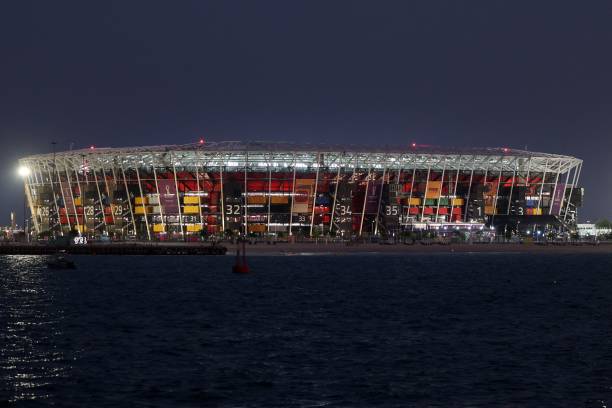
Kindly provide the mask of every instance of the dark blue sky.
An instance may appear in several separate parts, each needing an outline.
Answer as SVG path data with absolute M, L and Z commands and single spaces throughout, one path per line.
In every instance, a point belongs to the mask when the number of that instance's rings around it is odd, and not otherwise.
M 585 159 L 582 183 L 587 190 L 581 219 L 612 216 L 612 136 L 612 3 L 608 1 L 360 1 L 137 1 L 73 2 L 17 1 L 0 5 L 0 169 L 6 176 L 0 182 L 0 223 L 7 223 L 9 210 L 21 208 L 21 188 L 14 171 L 17 157 L 51 150 L 50 142 L 55 139 L 63 150 L 74 140 L 76 147 L 190 143 L 202 136 L 210 140 L 276 140 L 401 145 L 413 141 L 446 146 L 505 146 L 572 155 Z

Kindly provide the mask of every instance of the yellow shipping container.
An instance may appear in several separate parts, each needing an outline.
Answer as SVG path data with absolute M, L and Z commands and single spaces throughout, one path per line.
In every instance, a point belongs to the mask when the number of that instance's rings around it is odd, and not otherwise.
M 409 201 L 409 205 L 413 206 L 417 206 L 421 204 L 421 199 L 419 198 L 410 198 Z
M 135 204 L 138 205 L 147 204 L 148 202 L 147 197 L 142 197 L 139 196 L 135 197 Z
M 199 224 L 187 224 L 187 232 L 198 232 L 202 230 L 202 226 Z
M 150 212 L 150 210 L 148 207 L 144 207 L 141 205 L 134 207 L 134 213 L 137 215 L 143 215 Z
M 88 230 L 87 229 L 86 225 L 76 225 L 74 226 L 80 233 L 84 233 Z
M 154 224 L 153 227 L 153 231 L 157 233 L 160 232 L 164 232 L 165 230 L 164 225 L 162 224 Z
M 265 204 L 267 201 L 265 196 L 263 195 L 255 195 L 251 196 L 248 196 L 248 203 L 251 204 Z
M 460 198 L 455 198 L 451 200 L 451 205 L 454 206 L 463 206 L 464 204 L 464 199 Z
M 82 201 L 80 197 L 76 197 L 75 199 L 74 197 L 74 205 L 76 206 L 80 206 L 82 205 Z
M 533 215 L 542 215 L 542 208 L 534 208 L 533 211 Z
M 183 213 L 186 214 L 199 214 L 199 206 L 195 205 L 185 205 L 183 208 Z
M 200 197 L 198 196 L 185 196 L 183 199 L 184 204 L 200 204 Z
M 289 196 L 284 195 L 282 196 L 278 196 L 272 195 L 271 198 L 271 204 L 288 204 L 289 200 Z

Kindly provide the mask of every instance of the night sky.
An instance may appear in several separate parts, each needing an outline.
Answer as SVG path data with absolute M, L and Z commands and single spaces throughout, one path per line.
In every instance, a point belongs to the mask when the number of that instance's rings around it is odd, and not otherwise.
M 0 224 L 7 224 L 10 210 L 22 208 L 23 189 L 15 171 L 20 156 L 51 151 L 51 140 L 58 141 L 58 151 L 89 146 L 113 146 L 191 143 L 203 137 L 209 140 L 270 140 L 402 145 L 412 142 L 445 146 L 501 146 L 572 155 L 585 160 L 581 184 L 587 189 L 581 220 L 612 216 L 612 2 L 606 1 L 361 1 L 99 1 L 21 1 L 5 2 L 0 6 L 0 159 L 1 167 Z

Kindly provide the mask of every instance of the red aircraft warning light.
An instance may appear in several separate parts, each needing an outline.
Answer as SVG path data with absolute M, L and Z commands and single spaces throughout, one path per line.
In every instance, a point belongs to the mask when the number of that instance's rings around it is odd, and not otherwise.
M 90 150 L 94 150 L 95 148 L 94 144 L 93 146 L 92 144 L 90 147 Z

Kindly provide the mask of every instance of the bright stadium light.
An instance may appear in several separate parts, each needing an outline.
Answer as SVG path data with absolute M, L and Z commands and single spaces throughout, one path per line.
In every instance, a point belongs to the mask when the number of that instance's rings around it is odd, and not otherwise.
M 30 170 L 28 167 L 24 166 L 20 166 L 17 171 L 20 177 L 24 178 L 30 175 Z

